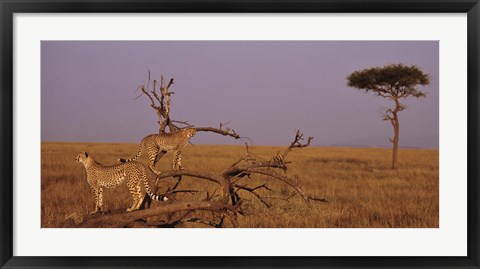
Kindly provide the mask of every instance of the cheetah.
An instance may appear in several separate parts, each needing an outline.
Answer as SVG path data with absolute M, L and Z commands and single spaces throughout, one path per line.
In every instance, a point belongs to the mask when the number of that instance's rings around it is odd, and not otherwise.
M 135 161 L 140 157 L 143 151 L 147 152 L 149 161 L 148 165 L 152 172 L 153 172 L 157 175 L 161 174 L 161 171 L 156 171 L 155 166 L 160 158 L 168 152 L 173 152 L 174 154 L 172 165 L 173 170 L 182 170 L 181 161 L 181 154 L 183 149 L 186 145 L 191 137 L 192 137 L 196 134 L 196 130 L 193 128 L 185 128 L 170 133 L 160 134 L 152 134 L 147 136 L 142 139 L 138 152 L 135 156 L 129 159 L 118 159 L 118 161 L 123 163 Z
M 135 161 L 110 166 L 106 166 L 99 163 L 90 155 L 85 152 L 80 152 L 76 158 L 76 161 L 82 163 L 86 169 L 87 181 L 91 188 L 95 202 L 95 210 L 89 214 L 93 214 L 102 211 L 103 199 L 103 188 L 115 188 L 123 182 L 125 181 L 133 200 L 132 206 L 126 210 L 129 212 L 139 209 L 143 201 L 144 196 L 141 191 L 141 181 L 143 181 L 146 192 L 153 200 L 162 201 L 168 200 L 167 197 L 153 194 L 150 189 L 147 177 L 147 170 L 143 164 Z

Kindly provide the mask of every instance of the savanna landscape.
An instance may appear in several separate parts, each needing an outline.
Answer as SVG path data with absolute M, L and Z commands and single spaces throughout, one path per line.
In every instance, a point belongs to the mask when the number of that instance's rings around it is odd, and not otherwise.
M 42 42 L 45 62 L 42 92 L 41 200 L 41 228 L 403 228 L 439 228 L 438 42 L 239 42 L 179 42 L 86 42 Z M 157 57 L 171 57 L 173 69 L 182 74 L 180 82 L 153 75 L 148 68 L 143 83 L 134 84 L 130 81 L 136 70 L 124 70 L 125 63 L 144 63 L 130 54 L 130 49 L 150 50 Z M 131 89 L 135 97 L 124 98 L 118 89 Z M 191 54 L 181 61 L 171 55 Z M 324 64 L 327 57 L 335 58 L 334 65 Z M 230 72 L 232 65 L 242 72 Z M 418 62 L 422 64 L 403 64 L 403 61 Z M 399 63 L 379 65 L 394 60 Z M 112 65 L 118 59 L 124 64 Z M 102 76 L 115 78 L 111 82 Z
M 438 170 L 438 150 L 428 149 L 399 149 L 400 164 L 396 170 L 390 169 L 391 149 L 380 148 L 306 147 L 293 150 L 288 158 L 291 162 L 286 174 L 297 175 L 299 183 L 308 194 L 324 197 L 328 202 L 312 202 L 310 207 L 291 189 L 281 182 L 269 181 L 266 177 L 256 176 L 244 181 L 250 186 L 256 186 L 265 182 L 271 190 L 260 190 L 271 205 L 270 209 L 249 193 L 240 193 L 245 200 L 245 205 L 249 214 L 245 216 L 239 215 L 238 226 L 247 228 L 278 227 L 300 228 L 305 227 L 332 228 L 409 228 L 439 227 Z M 87 151 L 103 164 L 115 164 L 116 159 L 136 153 L 139 144 L 89 143 L 59 143 L 43 142 L 42 147 L 42 227 L 62 227 L 73 221 L 81 221 L 94 207 L 93 197 L 87 183 L 84 167 L 74 160 L 79 151 Z M 184 148 L 183 161 L 186 169 L 205 171 L 220 172 L 245 154 L 245 146 L 211 145 L 191 145 Z M 181 182 L 179 188 L 200 190 L 196 194 L 183 193 L 178 194 L 178 200 L 187 201 L 199 201 L 205 198 L 207 192 L 212 194 L 216 188 L 215 184 L 186 177 Z M 132 200 L 125 184 L 115 189 L 105 190 L 105 206 L 109 212 L 123 212 Z M 252 146 L 249 151 L 266 159 L 284 149 L 284 147 L 262 146 Z M 161 170 L 169 170 L 171 156 L 165 155 L 158 165 Z M 176 183 L 172 178 L 159 181 L 160 191 L 165 190 Z M 200 223 L 185 223 L 179 227 L 210 227 Z M 162 207 L 166 202 L 153 201 L 151 207 Z M 150 177 L 151 187 L 155 182 L 155 176 L 151 172 Z M 146 158 L 142 157 L 141 161 L 146 163 Z M 203 211 L 196 214 L 210 214 Z M 166 220 L 168 216 L 157 217 Z M 290 197 L 287 201 L 280 197 Z M 152 218 L 152 222 L 158 221 Z

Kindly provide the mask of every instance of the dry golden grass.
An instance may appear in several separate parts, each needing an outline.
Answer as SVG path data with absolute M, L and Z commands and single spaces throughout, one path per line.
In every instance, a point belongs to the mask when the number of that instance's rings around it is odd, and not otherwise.
M 239 217 L 239 227 L 286 227 L 290 228 L 311 227 L 339 228 L 348 227 L 411 227 L 438 227 L 439 211 L 439 157 L 438 150 L 415 149 L 400 149 L 398 170 L 390 170 L 391 150 L 371 148 L 339 148 L 311 147 L 292 150 L 287 159 L 292 162 L 287 173 L 291 176 L 298 175 L 300 184 L 309 195 L 321 196 L 329 199 L 328 203 L 313 202 L 311 209 L 296 195 L 289 200 L 271 199 L 272 207 L 268 209 L 254 197 L 247 193 L 242 196 L 251 215 Z M 42 227 L 62 227 L 68 218 L 79 218 L 95 208 L 83 165 L 74 160 L 79 151 L 86 151 L 93 155 L 96 160 L 104 164 L 114 164 L 118 158 L 132 156 L 137 150 L 138 144 L 57 143 L 43 142 L 42 147 L 42 178 L 41 189 Z M 196 145 L 186 147 L 183 154 L 182 162 L 185 169 L 217 173 L 245 154 L 244 146 Z M 104 206 L 111 211 L 125 210 L 132 201 L 125 185 L 115 189 L 106 191 L 104 195 Z M 265 177 L 257 177 L 243 181 L 251 186 L 265 181 L 272 191 L 263 193 L 269 196 L 289 196 L 294 191 L 284 184 Z M 193 189 L 212 192 L 217 186 L 202 180 L 185 178 L 179 186 L 183 189 Z M 268 160 L 284 147 L 265 147 L 251 147 L 251 152 Z M 193 194 L 182 194 L 177 197 L 181 200 L 202 200 L 206 193 Z M 158 167 L 163 171 L 170 170 L 170 157 L 168 153 L 159 163 Z M 174 184 L 173 180 L 164 180 L 161 189 L 166 189 L 169 184 Z M 200 224 L 189 224 L 182 227 L 206 227 Z M 146 164 L 145 155 L 140 160 Z

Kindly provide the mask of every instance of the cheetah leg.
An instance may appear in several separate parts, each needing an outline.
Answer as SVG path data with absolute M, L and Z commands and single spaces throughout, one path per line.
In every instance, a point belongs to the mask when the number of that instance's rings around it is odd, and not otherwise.
M 103 188 L 100 187 L 98 191 L 98 211 L 103 214 L 104 213 L 102 209 L 103 205 Z
M 155 168 L 155 166 L 158 161 L 164 154 L 161 154 L 163 151 L 150 150 L 148 156 L 149 154 L 149 167 L 154 174 L 159 175 L 161 174 L 161 171 L 157 171 Z
M 156 175 L 160 175 L 162 172 L 155 169 L 152 162 L 150 164 L 149 162 L 149 167 L 152 172 Z
M 132 193 L 132 197 L 135 196 L 135 199 L 136 203 L 134 203 L 134 209 L 132 210 L 136 210 L 140 209 L 141 206 L 143 201 L 144 196 L 142 195 L 141 188 L 141 181 L 138 181 L 135 191 L 135 193 Z
M 99 212 L 100 209 L 99 204 L 99 188 L 92 187 L 92 193 L 94 197 L 95 205 L 95 210 L 89 213 L 90 214 L 94 214 L 98 212 Z
M 94 211 L 89 213 L 90 214 L 95 214 L 99 212 L 102 213 L 103 197 L 103 190 L 102 188 L 98 188 L 96 189 L 92 189 L 95 201 L 95 209 Z
M 181 161 L 181 151 L 175 151 L 174 154 L 174 156 L 172 164 L 173 170 L 182 170 Z
M 137 198 L 135 189 L 136 189 L 135 183 L 134 185 L 133 182 L 129 181 L 127 181 L 127 186 L 131 194 L 132 198 L 132 203 L 131 207 L 130 207 L 125 211 L 130 212 L 131 212 L 135 210 L 135 207 L 137 203 Z

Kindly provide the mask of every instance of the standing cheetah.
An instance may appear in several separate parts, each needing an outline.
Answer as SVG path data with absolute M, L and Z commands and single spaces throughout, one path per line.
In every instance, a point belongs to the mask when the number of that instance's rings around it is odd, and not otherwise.
M 132 196 L 133 202 L 131 207 L 126 210 L 129 212 L 139 209 L 143 201 L 144 196 L 141 191 L 141 181 L 143 180 L 146 191 L 151 198 L 158 201 L 162 200 L 164 201 L 168 200 L 166 197 L 153 194 L 150 189 L 148 182 L 146 169 L 144 165 L 136 161 L 109 166 L 105 166 L 95 161 L 92 156 L 85 152 L 80 152 L 76 158 L 76 161 L 82 163 L 85 167 L 87 175 L 87 181 L 92 190 L 96 205 L 95 210 L 91 214 L 97 213 L 102 211 L 103 199 L 103 188 L 115 188 L 123 182 L 126 181 L 127 186 Z
M 182 169 L 181 162 L 181 154 L 183 149 L 186 145 L 191 137 L 192 137 L 196 134 L 196 130 L 192 128 L 185 128 L 170 133 L 160 134 L 152 134 L 143 138 L 140 145 L 138 153 L 133 157 L 129 159 L 119 159 L 120 162 L 129 162 L 137 160 L 141 155 L 144 150 L 147 152 L 149 161 L 149 168 L 157 175 L 162 173 L 159 171 L 155 170 L 155 166 L 159 159 L 168 152 L 173 151 L 174 153 L 174 157 L 172 163 L 173 170 L 177 170 Z

